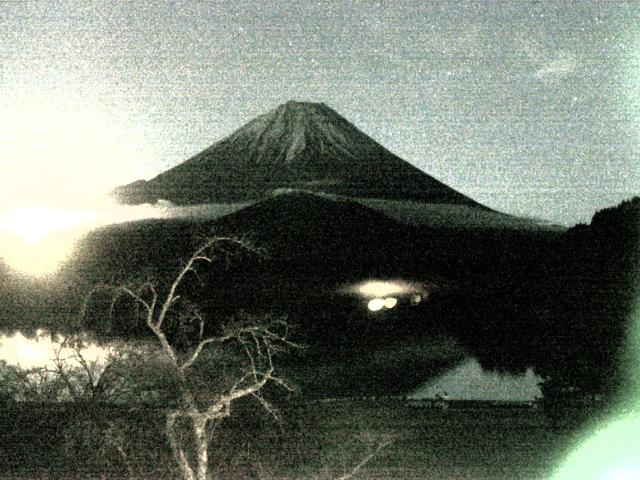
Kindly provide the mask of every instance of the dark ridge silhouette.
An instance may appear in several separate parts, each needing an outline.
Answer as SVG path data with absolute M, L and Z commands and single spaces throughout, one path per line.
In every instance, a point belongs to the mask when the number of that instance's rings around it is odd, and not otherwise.
M 337 194 L 346 196 L 394 199 L 408 199 L 437 204 L 459 204 L 480 207 L 478 203 L 443 184 L 390 152 L 354 126 L 335 111 L 324 104 L 290 101 L 254 119 L 229 136 L 175 167 L 168 170 L 148 181 L 141 180 L 116 188 L 112 195 L 121 202 L 129 204 L 154 203 L 161 198 L 180 205 L 244 201 L 261 199 L 273 193 L 292 189 Z
M 555 262 L 556 267 L 547 285 L 546 303 L 540 303 L 548 313 L 543 319 L 549 336 L 555 339 L 557 347 L 547 345 L 538 352 L 539 371 L 549 379 L 545 388 L 549 396 L 566 394 L 568 389 L 572 388 L 587 395 L 599 394 L 616 395 L 628 382 L 628 376 L 632 371 L 632 366 L 625 364 L 625 347 L 631 324 L 633 307 L 638 297 L 638 283 L 640 271 L 640 198 L 636 197 L 615 206 L 595 212 L 590 225 L 577 225 L 563 235 Z
M 276 196 L 215 220 L 165 219 L 144 220 L 100 228 L 87 235 L 80 243 L 76 257 L 66 266 L 64 275 L 71 279 L 74 274 L 94 281 L 105 281 L 151 270 L 155 276 L 163 277 L 172 273 L 205 236 L 228 235 L 249 240 L 264 251 L 269 262 L 278 264 L 278 271 L 284 275 L 296 274 L 290 269 L 302 269 L 297 273 L 320 274 L 335 281 L 363 274 L 373 274 L 380 270 L 389 271 L 400 254 L 401 247 L 415 230 L 411 227 L 403 225 L 372 209 L 348 200 L 334 200 L 307 193 L 292 193 Z
M 291 265 L 304 263 L 305 272 L 316 269 L 337 280 L 359 274 L 374 274 L 381 270 L 393 273 L 401 245 L 406 241 L 412 229 L 393 220 L 381 213 L 352 201 L 328 199 L 317 195 L 302 193 L 280 195 L 245 208 L 215 222 L 214 230 L 249 236 L 256 244 L 263 245 L 267 254 Z
M 590 225 L 578 225 L 531 250 L 529 257 L 521 257 L 518 270 L 512 271 L 500 288 L 480 289 L 464 302 L 453 302 L 444 309 L 466 347 L 477 356 L 484 368 L 520 373 L 530 366 L 545 379 L 542 388 L 546 399 L 602 396 L 613 400 L 628 381 L 630 366 L 625 364 L 624 347 L 632 318 L 631 313 L 638 294 L 638 280 L 640 260 L 640 199 L 634 198 L 615 207 L 604 209 L 595 214 Z

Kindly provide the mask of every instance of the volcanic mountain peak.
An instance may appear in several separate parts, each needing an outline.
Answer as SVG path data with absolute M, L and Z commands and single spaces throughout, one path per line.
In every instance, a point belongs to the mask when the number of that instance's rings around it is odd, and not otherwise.
M 154 203 L 159 199 L 165 199 L 177 204 L 225 203 L 265 198 L 275 191 L 300 190 L 338 194 L 343 196 L 418 200 L 430 203 L 448 203 L 478 206 L 476 202 L 455 191 L 396 156 L 362 132 L 325 104 L 290 101 L 251 121 L 227 137 L 186 161 L 146 182 L 136 182 L 116 189 L 113 194 L 123 203 Z
M 254 163 L 289 164 L 306 160 L 313 154 L 317 156 L 334 155 L 349 158 L 357 158 L 359 149 L 369 150 L 373 147 L 383 148 L 354 127 L 334 110 L 323 103 L 289 101 L 256 118 L 215 146 L 224 143 L 232 143 L 242 146 L 248 144 L 252 149 L 252 159 Z

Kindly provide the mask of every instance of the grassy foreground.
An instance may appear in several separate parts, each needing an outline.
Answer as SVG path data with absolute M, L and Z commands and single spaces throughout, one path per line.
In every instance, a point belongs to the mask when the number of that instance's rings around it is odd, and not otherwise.
M 392 442 L 376 454 L 354 477 L 365 479 L 539 479 L 548 478 L 575 436 L 570 428 L 551 427 L 542 410 L 473 404 L 453 406 L 446 411 L 433 408 L 417 408 L 402 400 L 385 399 L 381 400 L 342 400 L 295 404 L 283 409 L 284 422 L 280 425 L 249 404 L 216 429 L 211 452 L 213 478 L 315 479 L 336 478 L 350 471 L 382 441 L 391 438 Z M 70 412 L 34 410 L 22 406 L 4 409 L 3 428 L 0 439 L 1 478 L 178 478 L 161 431 L 161 412 L 154 410 L 136 411 L 121 408 L 112 410 L 108 416 L 116 427 L 105 438 L 106 424 L 91 427 L 106 419 L 97 409 Z

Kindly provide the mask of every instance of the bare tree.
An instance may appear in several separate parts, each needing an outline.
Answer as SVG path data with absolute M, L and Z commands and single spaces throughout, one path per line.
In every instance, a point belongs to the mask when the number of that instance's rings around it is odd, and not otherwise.
M 4 365 L 5 375 L 9 375 L 4 384 L 12 388 L 11 399 L 15 401 L 39 402 L 94 401 L 105 400 L 106 389 L 110 379 L 109 372 L 117 362 L 122 360 L 120 353 L 114 349 L 109 348 L 107 354 L 93 360 L 88 358 L 85 350 L 86 346 L 86 339 L 81 335 L 74 335 L 69 337 L 56 336 L 53 343 L 53 357 L 48 365 L 28 368 Z M 114 400 L 111 395 L 109 391 L 109 400 Z
M 246 242 L 233 238 L 217 237 L 207 239 L 182 265 L 165 292 L 160 290 L 159 286 L 150 281 L 106 287 L 112 290 L 111 313 L 119 297 L 124 295 L 134 302 L 152 336 L 156 341 L 177 384 L 177 401 L 175 406 L 167 407 L 165 429 L 167 439 L 182 476 L 186 480 L 206 480 L 209 474 L 209 443 L 213 425 L 217 421 L 230 415 L 232 403 L 241 398 L 251 396 L 258 400 L 268 412 L 277 417 L 279 413 L 263 395 L 262 390 L 271 382 L 291 391 L 291 386 L 276 375 L 273 359 L 274 355 L 286 349 L 299 347 L 289 339 L 289 328 L 284 319 L 268 317 L 260 320 L 242 314 L 229 324 L 221 325 L 217 335 L 207 334 L 211 329 L 199 307 L 182 297 L 181 289 L 188 275 L 197 276 L 196 267 L 200 264 L 211 264 L 228 254 L 231 249 L 255 250 Z M 196 366 L 208 350 L 220 349 L 224 347 L 231 347 L 242 354 L 241 366 L 234 377 L 216 392 L 202 395 L 195 386 Z M 167 323 L 176 324 L 193 336 L 186 345 L 174 341 L 167 328 Z M 194 453 L 190 452 L 179 430 L 179 425 L 186 425 L 191 435 Z
M 11 401 L 28 401 L 32 402 L 53 401 L 58 401 L 65 398 L 66 392 L 64 383 L 58 377 L 45 367 L 37 367 L 25 369 L 18 366 L 9 365 L 3 362 L 1 367 L 3 371 L 0 375 L 4 396 Z
M 59 338 L 53 351 L 52 368 L 47 367 L 46 371 L 64 385 L 67 400 L 78 402 L 118 401 L 121 392 L 117 392 L 118 377 L 111 375 L 112 370 L 116 369 L 119 364 L 126 361 L 126 354 L 112 346 L 106 349 L 106 353 L 95 359 L 89 359 L 85 351 L 88 339 L 83 335 L 78 334 L 73 336 Z

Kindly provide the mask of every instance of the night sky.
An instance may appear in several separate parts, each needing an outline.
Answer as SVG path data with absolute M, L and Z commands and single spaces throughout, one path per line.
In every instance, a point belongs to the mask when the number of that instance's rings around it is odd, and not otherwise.
M 635 1 L 583 2 L 430 2 L 405 0 L 394 2 L 278 2 L 0 1 L 0 204 L 75 204 L 122 183 L 151 177 L 179 163 L 235 130 L 252 118 L 290 99 L 325 102 L 388 149 L 454 188 L 491 207 L 520 215 L 540 217 L 569 225 L 589 220 L 594 211 L 640 193 L 640 3 Z

